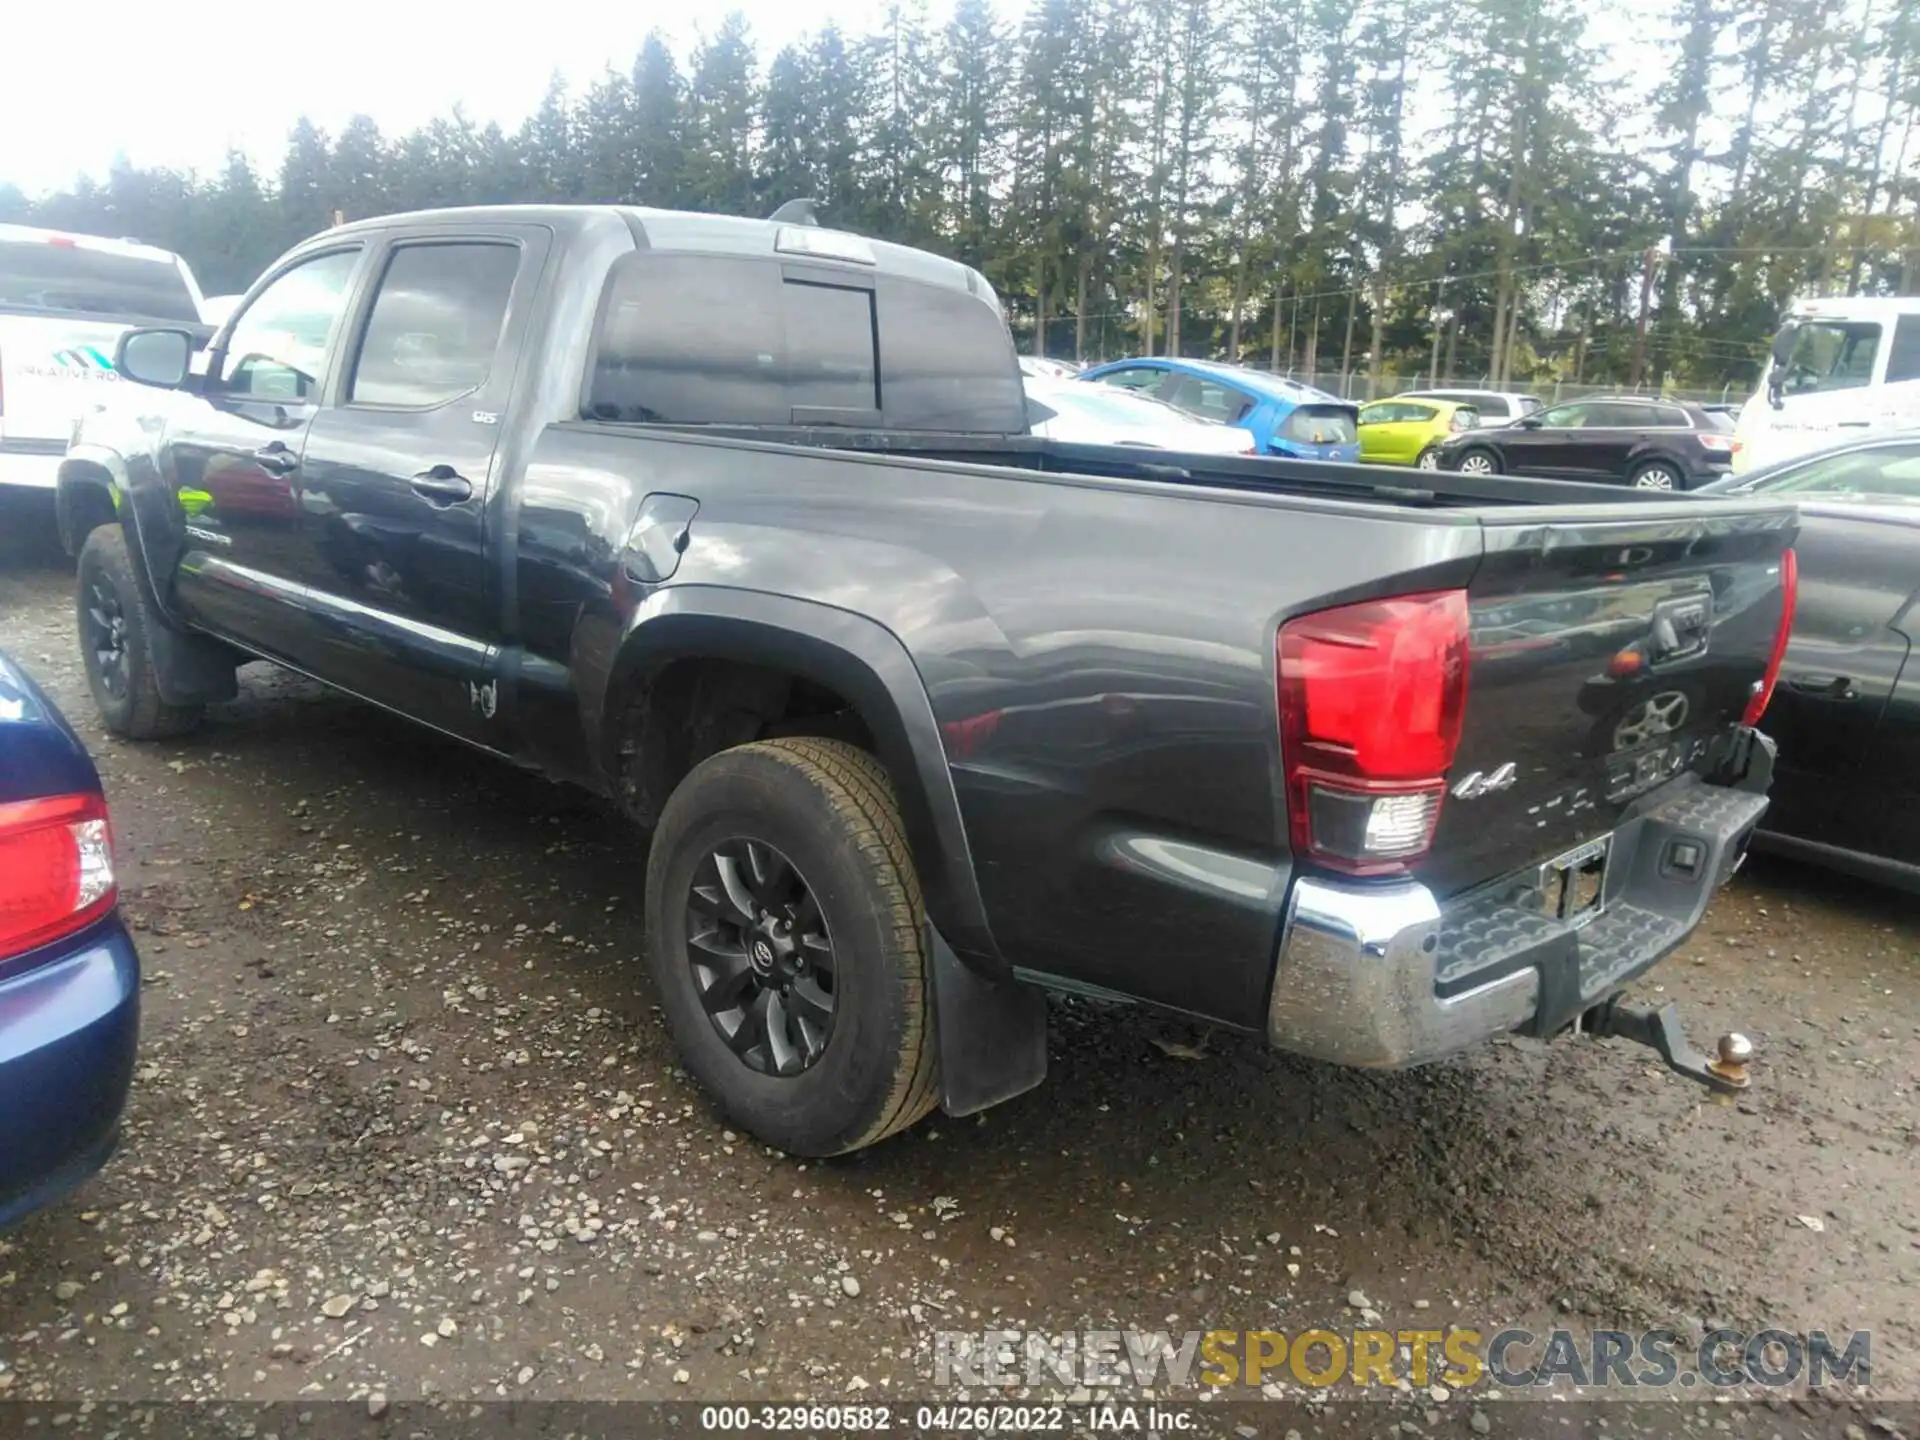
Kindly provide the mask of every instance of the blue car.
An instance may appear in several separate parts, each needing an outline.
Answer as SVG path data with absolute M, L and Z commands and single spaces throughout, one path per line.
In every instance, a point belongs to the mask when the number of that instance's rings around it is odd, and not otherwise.
M 139 960 L 117 911 L 118 896 L 107 808 L 96 768 L 81 741 L 58 710 L 16 664 L 0 652 L 0 1229 L 66 1194 L 105 1164 L 116 1143 L 134 1065 L 139 1021 Z
M 1210 361 L 1149 357 L 1114 362 L 1083 371 L 1082 380 L 1111 385 L 1160 399 L 1191 415 L 1237 426 L 1252 433 L 1259 453 L 1293 458 L 1358 463 L 1358 406 L 1320 390 L 1270 374 Z

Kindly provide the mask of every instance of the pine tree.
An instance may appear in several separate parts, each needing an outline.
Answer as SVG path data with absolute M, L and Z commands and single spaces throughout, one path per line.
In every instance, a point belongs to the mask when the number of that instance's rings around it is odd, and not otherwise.
M 677 202 L 684 179 L 687 108 L 686 84 L 659 31 L 648 34 L 634 63 L 631 83 L 633 122 L 631 139 L 636 180 L 634 198 L 649 206 L 669 206 Z
M 760 200 L 755 174 L 754 129 L 757 104 L 755 53 L 745 18 L 738 11 L 725 15 L 718 32 L 695 49 L 684 128 L 684 153 L 681 180 L 677 188 L 659 187 L 661 195 L 674 195 L 673 203 L 695 209 L 734 214 L 754 214 Z

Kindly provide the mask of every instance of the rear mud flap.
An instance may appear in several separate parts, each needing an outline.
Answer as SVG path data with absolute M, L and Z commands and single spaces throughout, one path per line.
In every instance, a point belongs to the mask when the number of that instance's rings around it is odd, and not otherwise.
M 926 942 L 931 960 L 942 1108 L 955 1117 L 977 1113 L 1038 1086 L 1046 1075 L 1046 1003 L 1039 988 L 1013 980 L 993 982 L 964 964 L 930 923 L 926 927 Z

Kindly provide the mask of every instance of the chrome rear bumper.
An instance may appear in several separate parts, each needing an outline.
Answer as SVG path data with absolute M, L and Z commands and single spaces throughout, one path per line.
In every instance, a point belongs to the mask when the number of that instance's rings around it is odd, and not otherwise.
M 1540 866 L 1441 903 L 1425 886 L 1411 881 L 1377 885 L 1300 877 L 1291 888 L 1267 1015 L 1268 1039 L 1276 1048 L 1336 1063 L 1373 1068 L 1407 1067 L 1441 1058 L 1510 1031 L 1551 1036 L 1677 948 L 1696 925 L 1712 894 L 1733 873 L 1767 804 L 1763 794 L 1704 783 L 1689 776 L 1664 789 L 1614 831 L 1598 908 L 1569 921 L 1543 911 Z

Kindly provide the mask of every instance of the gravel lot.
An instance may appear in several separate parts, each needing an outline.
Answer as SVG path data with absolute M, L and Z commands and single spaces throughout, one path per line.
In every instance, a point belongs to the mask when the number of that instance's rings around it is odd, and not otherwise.
M 1920 918 L 1910 900 L 1756 859 L 1687 949 L 1642 986 L 1681 1001 L 1697 1041 L 1738 1026 L 1759 1045 L 1756 1089 L 1737 1104 L 1718 1103 L 1621 1042 L 1505 1043 L 1459 1062 L 1396 1077 L 1339 1072 L 1141 1012 L 1057 1007 L 1047 1086 L 979 1119 L 933 1120 L 861 1157 L 801 1164 L 729 1132 L 678 1070 L 636 956 L 643 842 L 605 808 L 263 665 L 243 671 L 243 694 L 186 743 L 128 746 L 99 728 L 77 664 L 64 564 L 37 551 L 0 564 L 0 641 L 47 685 L 94 748 L 115 810 L 126 911 L 146 964 L 144 1050 L 120 1156 L 72 1201 L 0 1239 L 0 1397 L 49 1399 L 682 1398 L 927 1398 L 933 1329 L 1343 1327 L 1361 1322 L 1355 1290 L 1386 1324 L 1872 1329 L 1875 1398 L 1920 1399 L 1915 1320 L 1920 1263 L 1915 1040 L 1920 1037 Z M 1467 1429 L 1465 1399 L 1415 1396 L 1407 1425 Z

